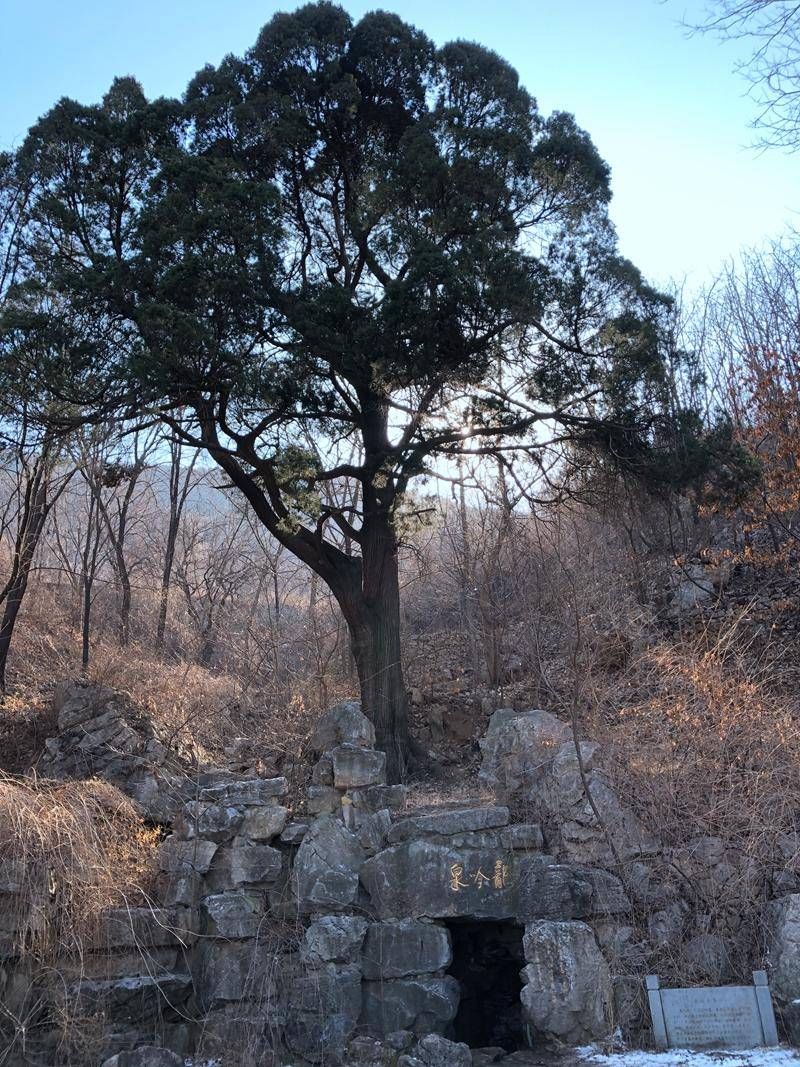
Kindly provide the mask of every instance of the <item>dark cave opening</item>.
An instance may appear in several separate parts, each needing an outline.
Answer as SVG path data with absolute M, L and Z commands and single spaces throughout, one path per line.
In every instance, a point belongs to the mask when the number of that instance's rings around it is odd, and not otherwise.
M 522 984 L 520 973 L 525 964 L 522 941 L 523 928 L 512 923 L 491 921 L 451 921 L 448 925 L 452 937 L 453 960 L 449 973 L 459 981 L 461 994 L 458 1013 L 453 1023 L 453 1038 L 474 1048 L 493 1046 L 501 1047 L 510 1052 L 526 1047 L 521 1011 L 520 993 Z

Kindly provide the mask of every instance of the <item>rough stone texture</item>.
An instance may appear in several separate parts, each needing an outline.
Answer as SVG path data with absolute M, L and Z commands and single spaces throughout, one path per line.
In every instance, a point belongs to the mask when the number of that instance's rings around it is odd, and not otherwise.
M 153 821 L 168 822 L 191 795 L 192 787 L 189 764 L 168 747 L 166 739 L 160 739 L 150 718 L 113 690 L 81 680 L 65 682 L 57 686 L 53 700 L 58 722 L 58 736 L 47 739 L 39 770 L 43 776 L 57 778 L 84 778 L 96 776 L 113 783 L 137 803 L 145 816 Z
M 362 968 L 365 979 L 396 978 L 435 972 L 446 969 L 452 961 L 452 952 L 449 933 L 445 927 L 408 919 L 375 923 L 368 926 L 363 949 Z
M 291 1049 L 311 1059 L 337 1062 L 358 1022 L 361 1009 L 361 978 L 358 966 L 329 963 L 312 972 L 299 974 L 291 985 L 289 1001 L 290 1007 L 286 1036 Z
M 191 945 L 197 938 L 195 913 L 186 908 L 128 907 L 111 909 L 105 913 L 105 920 L 98 933 L 98 945 L 88 941 L 88 947 L 101 950 L 133 948 L 148 950 L 158 947 L 174 947 Z
M 200 837 L 219 843 L 233 839 L 242 824 L 243 816 L 241 811 L 234 807 L 196 801 L 191 801 L 186 803 L 175 825 L 176 832 L 188 839 Z
M 268 845 L 252 845 L 225 847 L 219 851 L 213 862 L 213 871 L 214 881 L 219 885 L 229 884 L 234 887 L 251 884 L 270 883 L 276 881 L 281 872 L 283 858 L 280 851 Z
M 171 834 L 159 845 L 157 861 L 160 869 L 173 876 L 185 877 L 194 874 L 204 874 L 208 872 L 218 847 L 216 843 L 198 838 L 190 840 L 182 840 Z
M 397 844 L 413 839 L 433 835 L 446 836 L 504 826 L 508 824 L 510 817 L 508 808 L 499 806 L 487 806 L 462 809 L 448 810 L 406 818 L 394 824 L 389 832 L 388 844 Z
M 407 794 L 407 789 L 404 785 L 396 784 L 394 785 L 376 785 L 352 791 L 350 797 L 357 813 L 369 814 L 384 809 L 397 812 L 405 806 Z
M 230 891 L 217 894 L 209 895 L 204 898 L 202 907 L 208 921 L 208 933 L 227 938 L 237 939 L 255 937 L 264 918 L 264 897 L 256 893 L 248 893 L 240 891 Z
M 414 840 L 385 849 L 366 861 L 361 869 L 361 879 L 380 918 L 473 916 L 481 918 L 510 919 L 517 915 L 518 901 L 519 858 L 517 854 L 488 850 L 457 848 L 437 842 Z M 494 885 L 498 863 L 500 885 Z
M 248 806 L 270 805 L 276 803 L 276 798 L 284 796 L 288 791 L 288 784 L 285 777 L 267 778 L 244 777 L 216 782 L 203 788 L 201 794 L 203 799 L 230 806 Z
M 355 744 L 347 743 L 338 746 L 327 753 L 332 763 L 334 787 L 341 790 L 357 789 L 377 785 L 385 785 L 386 773 L 386 754 L 374 749 L 361 747 Z
M 298 845 L 302 840 L 308 830 L 309 824 L 305 822 L 291 822 L 283 831 L 280 836 L 281 842 L 291 845 Z
M 483 760 L 480 776 L 503 802 L 516 795 L 527 801 L 535 815 L 542 820 L 549 845 L 563 860 L 595 866 L 608 866 L 615 861 L 615 851 L 621 858 L 630 859 L 654 853 L 659 845 L 644 830 L 631 811 L 619 801 L 606 774 L 596 765 L 600 754 L 599 746 L 591 742 L 579 742 L 580 761 L 569 725 L 544 711 L 514 712 L 508 708 L 493 713 L 486 735 L 481 741 Z M 584 776 L 588 785 L 591 801 L 586 794 Z
M 537 823 L 518 823 L 506 827 L 500 830 L 499 838 L 501 846 L 506 849 L 517 850 L 538 851 L 543 849 L 544 841 L 541 826 Z
M 318 755 L 329 751 L 342 744 L 352 744 L 364 748 L 375 748 L 375 734 L 373 725 L 362 712 L 360 702 L 356 700 L 348 700 L 332 707 L 321 716 L 310 739 L 310 748 Z
M 472 1067 L 472 1056 L 469 1048 L 466 1044 L 450 1041 L 437 1034 L 429 1034 L 422 1038 L 413 1050 L 413 1054 L 419 1058 L 426 1067 Z
M 166 1049 L 154 1046 L 141 1046 L 135 1050 L 121 1052 L 109 1058 L 103 1062 L 102 1067 L 183 1067 L 184 1059 L 175 1053 Z
M 195 995 L 201 1011 L 206 1011 L 223 1003 L 245 999 L 267 999 L 274 996 L 274 963 L 273 954 L 255 940 L 225 942 L 206 940 L 200 942 L 193 961 L 193 972 Z
M 277 836 L 282 834 L 286 826 L 289 813 L 287 808 L 277 805 L 265 807 L 251 808 L 245 812 L 239 836 L 257 842 L 270 842 Z
M 549 863 L 545 859 L 521 864 L 518 916 L 523 921 L 538 919 L 574 919 L 587 917 L 591 914 L 594 890 L 591 880 L 585 873 L 571 866 Z
M 364 982 L 362 1020 L 371 1029 L 381 1035 L 400 1030 L 409 1030 L 418 1034 L 441 1033 L 454 1018 L 458 1010 L 459 996 L 458 982 L 451 975 L 437 978 L 414 978 Z
M 308 910 L 334 909 L 346 907 L 354 903 L 358 894 L 359 875 L 364 859 L 364 852 L 356 836 L 332 816 L 322 815 L 311 825 L 298 850 L 293 871 L 293 880 L 301 908 Z
M 340 810 L 341 800 L 341 795 L 333 786 L 313 785 L 307 789 L 307 809 L 312 814 L 332 814 Z
M 526 983 L 521 994 L 524 1017 L 533 1028 L 548 1039 L 576 1045 L 601 1038 L 608 1033 L 613 992 L 609 970 L 590 927 L 580 922 L 537 921 L 527 925 L 523 941 L 527 964 L 522 973 Z
M 507 801 L 524 787 L 533 785 L 552 761 L 555 751 L 570 735 L 569 726 L 544 710 L 516 711 L 509 709 L 498 709 L 491 717 L 486 735 L 479 741 L 483 756 L 480 779 L 493 789 L 500 800 Z
M 776 1006 L 788 1035 L 793 1043 L 800 1042 L 800 894 L 789 894 L 768 904 L 765 910 L 765 917 L 768 935 L 767 950 L 767 963 L 772 991 Z
M 391 816 L 389 810 L 383 810 L 362 817 L 357 823 L 357 836 L 367 855 L 374 855 L 385 846 L 388 832 L 391 826 Z
M 359 961 L 364 940 L 368 925 L 367 920 L 359 916 L 334 916 L 323 917 L 310 924 L 306 931 L 301 951 L 302 958 L 312 964 L 333 962 L 338 963 L 355 963 Z

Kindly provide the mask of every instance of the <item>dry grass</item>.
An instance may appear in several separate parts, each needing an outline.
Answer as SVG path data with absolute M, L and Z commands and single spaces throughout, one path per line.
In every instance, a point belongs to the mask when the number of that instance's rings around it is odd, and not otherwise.
M 87 947 L 100 942 L 105 910 L 138 894 L 148 885 L 151 857 L 160 835 L 146 827 L 131 802 L 112 785 L 95 779 L 81 782 L 55 783 L 1 776 L 0 781 L 0 868 L 11 892 L 3 897 L 4 924 L 14 928 L 13 947 L 16 955 L 46 962 L 58 958 L 80 958 Z

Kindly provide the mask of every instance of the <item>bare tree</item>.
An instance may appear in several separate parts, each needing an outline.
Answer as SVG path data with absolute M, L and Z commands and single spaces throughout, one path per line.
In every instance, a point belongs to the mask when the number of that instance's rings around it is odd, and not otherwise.
M 705 21 L 691 27 L 696 31 L 715 34 L 723 40 L 745 40 L 752 44 L 750 56 L 736 66 L 750 84 L 750 92 L 758 108 L 753 125 L 759 132 L 759 143 L 763 146 L 773 146 L 795 151 L 800 149 L 800 4 L 789 0 L 715 0 Z
M 187 449 L 180 439 L 172 438 L 169 443 L 170 453 L 169 482 L 169 504 L 161 580 L 156 638 L 156 649 L 162 652 L 165 639 L 169 597 L 177 540 L 181 522 L 187 499 L 194 484 L 193 475 L 199 452 L 193 449 Z

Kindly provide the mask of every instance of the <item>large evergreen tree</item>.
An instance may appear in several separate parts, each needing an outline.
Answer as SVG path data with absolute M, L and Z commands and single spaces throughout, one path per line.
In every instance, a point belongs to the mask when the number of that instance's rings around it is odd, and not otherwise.
M 670 398 L 663 340 L 670 307 L 618 253 L 607 215 L 610 173 L 586 134 L 564 113 L 544 118 L 508 63 L 480 46 L 460 41 L 439 48 L 395 15 L 376 11 L 356 23 L 338 6 L 320 2 L 272 19 L 248 54 L 200 71 L 181 101 L 147 101 L 133 79 L 118 79 L 98 107 L 63 100 L 33 128 L 15 163 L 31 192 L 23 240 L 28 272 L 1 330 L 7 368 L 46 379 L 50 392 L 91 418 L 151 414 L 212 457 L 270 533 L 328 583 L 348 624 L 364 702 L 396 778 L 409 763 L 409 743 L 400 644 L 398 538 L 413 479 L 459 455 L 530 453 L 553 439 L 590 442 L 639 465 L 666 441 Z

